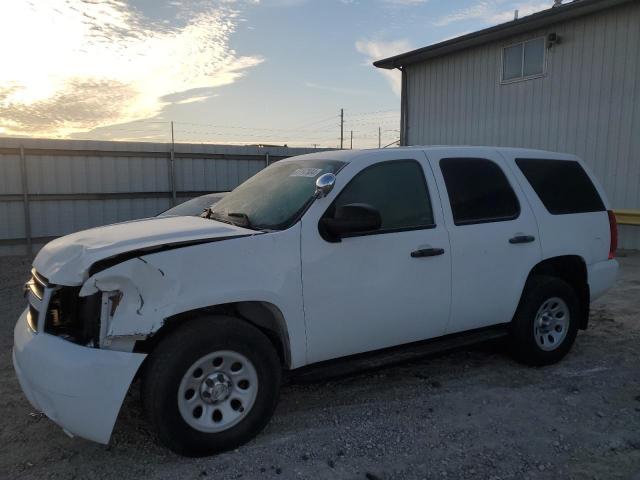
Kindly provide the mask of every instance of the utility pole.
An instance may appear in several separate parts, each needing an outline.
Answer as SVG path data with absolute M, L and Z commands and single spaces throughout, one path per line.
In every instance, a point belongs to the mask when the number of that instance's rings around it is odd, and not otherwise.
M 378 148 L 381 148 L 381 128 L 379 125 L 378 132 Z
M 340 149 L 343 149 L 344 133 L 344 113 L 343 109 L 341 109 L 340 118 L 341 118 L 340 125 Z
M 353 130 L 351 130 L 350 133 L 350 149 L 353 149 Z
M 174 123 L 175 122 L 171 121 L 171 139 L 170 162 L 170 181 L 172 204 L 174 207 L 177 203 L 176 194 L 175 167 L 175 156 L 174 133 Z

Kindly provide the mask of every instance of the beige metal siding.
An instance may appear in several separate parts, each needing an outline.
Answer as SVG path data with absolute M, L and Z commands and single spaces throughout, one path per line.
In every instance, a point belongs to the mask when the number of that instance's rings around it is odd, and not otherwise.
M 640 209 L 640 1 L 626 5 L 500 42 L 482 46 L 408 67 L 408 144 L 447 144 L 490 145 L 536 148 L 577 154 L 586 161 L 603 184 L 614 209 Z M 561 36 L 561 43 L 547 50 L 546 74 L 541 78 L 501 84 L 501 63 L 502 47 L 512 43 L 541 36 L 553 32 Z M 640 249 L 640 227 L 620 226 L 620 247 Z

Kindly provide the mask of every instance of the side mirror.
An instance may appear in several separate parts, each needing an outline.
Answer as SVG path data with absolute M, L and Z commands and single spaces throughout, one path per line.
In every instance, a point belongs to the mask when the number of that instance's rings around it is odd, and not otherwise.
M 368 232 L 380 229 L 382 222 L 380 212 L 371 205 L 359 203 L 345 205 L 337 208 L 333 217 L 326 217 L 320 220 L 325 231 L 335 239 L 338 239 L 349 234 Z
M 324 197 L 329 194 L 332 190 L 335 184 L 336 176 L 332 173 L 326 173 L 317 178 L 315 185 L 316 187 L 314 197 L 316 198 L 320 198 Z

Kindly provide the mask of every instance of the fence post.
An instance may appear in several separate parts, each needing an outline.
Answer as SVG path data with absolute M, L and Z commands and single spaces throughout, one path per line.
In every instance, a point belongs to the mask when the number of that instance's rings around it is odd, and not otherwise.
M 169 175 L 170 189 L 172 205 L 175 206 L 177 202 L 176 197 L 176 192 L 175 169 L 175 159 L 173 149 L 170 156 L 169 171 Z
M 174 135 L 173 120 L 171 123 L 171 140 L 170 161 L 170 165 L 169 169 L 172 204 L 174 207 L 177 203 L 176 192 L 175 163 L 175 152 Z
M 32 257 L 33 251 L 32 242 L 31 225 L 30 212 L 28 188 L 28 183 L 25 152 L 23 145 L 20 145 L 19 151 L 20 153 L 20 165 L 21 179 L 23 198 L 24 220 L 25 237 L 27 244 L 27 254 Z
M 268 152 L 266 153 L 265 154 L 265 160 L 266 166 L 267 168 L 270 164 L 270 156 Z

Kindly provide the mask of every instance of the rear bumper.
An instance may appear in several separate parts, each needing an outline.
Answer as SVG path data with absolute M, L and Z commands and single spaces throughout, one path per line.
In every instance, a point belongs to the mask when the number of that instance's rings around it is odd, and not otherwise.
M 590 291 L 590 300 L 593 301 L 604 294 L 608 290 L 611 288 L 617 279 L 619 267 L 617 260 L 613 259 L 592 264 L 588 268 L 588 280 Z
M 142 354 L 112 351 L 83 347 L 45 333 L 35 333 L 27 327 L 26 309 L 17 322 L 14 332 L 13 363 L 21 388 L 31 404 L 70 434 L 101 443 L 108 443 L 121 405 L 131 382 L 146 355 Z

